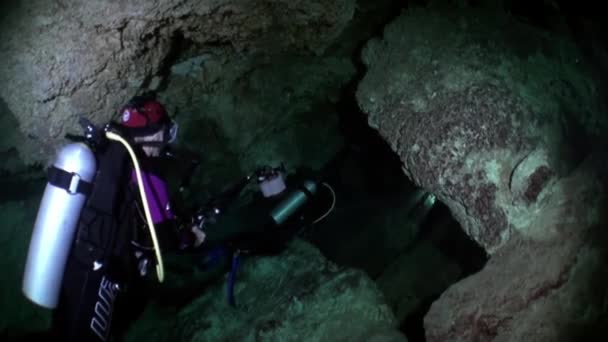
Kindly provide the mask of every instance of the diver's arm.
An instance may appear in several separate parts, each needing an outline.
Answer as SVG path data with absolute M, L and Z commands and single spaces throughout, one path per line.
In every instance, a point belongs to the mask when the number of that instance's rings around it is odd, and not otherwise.
M 198 247 L 205 241 L 205 233 L 195 227 L 188 227 L 185 225 L 179 225 L 178 221 L 174 220 L 166 220 L 155 224 L 155 229 L 158 242 L 162 252 L 174 253 L 185 252 Z M 142 245 L 152 246 L 151 239 L 148 237 Z

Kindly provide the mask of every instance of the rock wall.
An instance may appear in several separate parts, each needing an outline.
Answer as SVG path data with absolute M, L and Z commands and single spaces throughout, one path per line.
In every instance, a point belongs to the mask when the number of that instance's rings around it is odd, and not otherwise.
M 605 210 L 607 198 L 603 194 L 598 196 L 598 189 L 605 193 L 606 183 L 597 182 L 597 173 L 588 164 L 570 177 L 562 179 L 550 189 L 553 194 L 530 227 L 542 233 L 544 237 L 532 240 L 520 236 L 514 237 L 490 259 L 483 271 L 455 284 L 434 303 L 424 320 L 428 341 L 467 341 L 474 340 L 511 341 L 515 340 L 538 341 L 566 341 L 602 339 L 605 334 L 608 274 L 603 266 L 608 259 Z
M 597 267 L 606 255 L 601 231 L 604 185 L 596 164 L 581 164 L 603 148 L 602 132 L 607 128 L 607 115 L 599 91 L 601 87 L 575 45 L 562 37 L 538 30 L 495 12 L 466 9 L 445 11 L 437 7 L 432 10 L 409 10 L 386 28 L 382 39 L 371 40 L 361 55 L 369 70 L 358 88 L 358 103 L 368 115 L 370 125 L 376 128 L 402 160 L 404 172 L 418 185 L 432 192 L 447 205 L 468 235 L 486 249 L 491 259 L 482 271 L 452 286 L 434 303 L 425 319 L 427 341 L 514 340 L 571 340 L 593 331 L 606 316 L 605 285 L 607 276 Z
M 12 112 L 8 108 L 5 102 L 0 97 L 0 127 L 2 127 L 2 133 L 0 136 L 0 158 L 4 161 L 0 166 L 0 174 L 14 174 L 25 170 L 25 166 L 19 157 L 16 146 L 16 142 L 25 140 L 21 132 L 17 127 L 18 123 Z
M 529 224 L 543 201 L 543 189 L 557 178 L 569 173 L 593 147 L 593 139 L 599 139 L 608 122 L 596 92 L 597 87 L 582 63 L 575 47 L 567 42 L 527 27 L 506 17 L 484 13 L 464 12 L 428 13 L 422 10 L 411 10 L 387 27 L 383 40 L 372 40 L 362 53 L 369 70 L 358 89 L 358 100 L 362 108 L 369 116 L 369 124 L 376 128 L 403 160 L 404 172 L 417 184 L 434 193 L 450 207 L 455 217 L 467 232 L 491 254 L 508 241 L 514 231 L 527 235 Z
M 225 295 L 226 283 L 222 281 L 206 288 L 204 294 L 176 313 L 174 322 L 167 322 L 166 318 L 157 325 L 150 325 L 150 321 L 141 320 L 130 333 L 129 339 L 137 341 L 147 339 L 174 341 L 212 341 L 216 340 L 273 341 L 371 341 L 402 342 L 407 340 L 396 328 L 397 321 L 374 282 L 361 271 L 339 267 L 325 259 L 317 249 L 300 240 L 295 240 L 286 251 L 277 257 L 243 258 L 235 288 L 237 308 L 229 307 Z
M 167 82 L 168 72 L 187 45 L 195 53 L 209 46 L 223 46 L 232 49 L 233 53 L 265 55 L 281 52 L 288 49 L 305 53 L 320 54 L 342 31 L 353 15 L 354 4 L 352 0 L 335 1 L 330 3 L 315 1 L 256 1 L 252 2 L 173 0 L 92 2 L 88 1 L 50 1 L 39 0 L 26 2 L 10 1 L 2 3 L 3 16 L 0 27 L 0 94 L 19 122 L 19 127 L 26 139 L 17 143 L 20 155 L 27 163 L 46 162 L 66 132 L 78 132 L 77 117 L 83 114 L 97 122 L 106 122 L 126 100 L 140 90 L 162 88 Z
M 290 174 L 301 165 L 314 169 L 322 167 L 337 151 L 342 143 L 335 106 L 341 86 L 355 74 L 354 66 L 347 56 L 308 56 L 288 54 L 268 60 L 251 57 L 236 56 L 225 49 L 216 48 L 177 64 L 169 76 L 166 90 L 162 94 L 163 101 L 171 104 L 171 110 L 180 126 L 180 146 L 197 152 L 203 157 L 203 163 L 193 178 L 193 189 L 205 189 L 218 192 L 225 185 L 265 164 L 277 166 L 283 163 Z

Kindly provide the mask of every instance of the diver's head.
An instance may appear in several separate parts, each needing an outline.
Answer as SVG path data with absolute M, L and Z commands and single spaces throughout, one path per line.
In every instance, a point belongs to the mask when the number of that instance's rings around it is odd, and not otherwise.
M 121 123 L 136 144 L 140 145 L 145 154 L 150 157 L 155 157 L 159 156 L 165 147 L 169 144 L 175 141 L 177 133 L 177 124 L 172 121 L 163 105 L 157 100 L 154 94 L 150 93 L 133 97 L 121 110 Z
M 160 156 L 161 152 L 164 147 L 165 137 L 165 129 L 161 128 L 156 132 L 148 135 L 140 136 L 134 136 L 133 139 L 136 144 L 140 145 L 142 149 L 146 156 L 151 157 L 156 157 Z

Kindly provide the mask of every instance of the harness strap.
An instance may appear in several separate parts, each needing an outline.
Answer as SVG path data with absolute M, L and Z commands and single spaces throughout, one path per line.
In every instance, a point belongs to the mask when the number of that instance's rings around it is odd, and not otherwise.
M 52 166 L 48 168 L 47 173 L 48 182 L 53 185 L 60 188 L 65 189 L 68 193 L 73 194 L 78 193 L 83 194 L 87 196 L 91 194 L 93 188 L 93 184 L 89 182 L 84 181 L 77 173 L 65 171 L 65 170 L 57 168 L 56 166 Z

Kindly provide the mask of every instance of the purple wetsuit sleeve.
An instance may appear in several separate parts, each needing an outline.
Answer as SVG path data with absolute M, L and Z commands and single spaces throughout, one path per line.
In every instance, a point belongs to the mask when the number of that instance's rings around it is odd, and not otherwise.
M 174 219 L 174 215 L 171 209 L 170 205 L 168 188 L 166 182 L 159 177 L 151 173 L 142 172 L 142 176 L 144 185 L 144 188 L 148 202 L 153 223 L 156 224 L 161 223 L 165 221 Z M 132 176 L 132 181 L 137 184 L 137 179 L 135 171 L 133 169 Z

